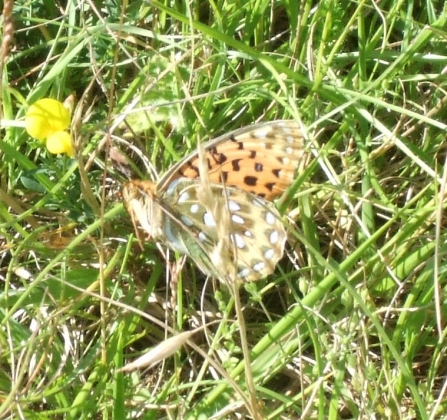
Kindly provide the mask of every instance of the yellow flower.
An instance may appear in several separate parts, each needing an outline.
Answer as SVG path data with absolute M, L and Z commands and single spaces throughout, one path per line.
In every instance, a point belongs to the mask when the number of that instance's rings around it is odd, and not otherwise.
M 25 117 L 25 128 L 29 135 L 43 142 L 46 142 L 47 148 L 51 153 L 65 153 L 72 158 L 73 150 L 70 134 L 65 131 L 69 126 L 70 122 L 70 116 L 68 111 L 60 101 L 49 98 L 39 100 L 29 107 Z

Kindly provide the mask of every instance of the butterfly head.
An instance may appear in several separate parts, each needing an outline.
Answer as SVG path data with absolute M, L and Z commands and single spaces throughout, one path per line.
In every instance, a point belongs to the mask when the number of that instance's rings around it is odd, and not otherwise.
M 160 211 L 160 207 L 156 200 L 156 192 L 155 194 L 156 184 L 149 181 L 133 180 L 123 185 L 122 195 L 125 206 L 132 219 L 135 226 L 140 225 L 142 229 L 148 233 L 152 237 L 156 239 L 162 234 L 160 224 L 156 215 Z

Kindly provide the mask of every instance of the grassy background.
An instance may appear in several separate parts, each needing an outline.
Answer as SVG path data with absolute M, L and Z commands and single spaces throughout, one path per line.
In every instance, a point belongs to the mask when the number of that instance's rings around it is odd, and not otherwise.
M 433 419 L 446 417 L 445 236 L 443 215 L 445 187 L 445 67 L 447 63 L 446 13 L 444 2 L 270 1 L 164 2 L 55 2 L 38 0 L 5 2 L 3 47 L 8 47 L 9 56 L 2 55 L 0 170 L 0 341 L 0 418 L 230 419 L 353 418 Z M 306 126 L 309 161 L 278 206 L 288 217 L 289 251 L 271 278 L 241 287 L 236 309 L 243 309 L 244 323 L 236 318 L 234 297 L 223 284 L 206 281 L 190 260 L 181 269 L 179 256 L 171 255 L 168 264 L 154 243 L 147 242 L 143 253 L 133 235 L 133 227 L 117 195 L 125 178 L 116 161 L 119 150 L 133 160 L 132 174 L 153 180 L 203 140 L 255 122 L 294 117 Z M 25 132 L 22 121 L 28 105 L 46 96 L 64 101 L 70 94 L 76 97 L 71 129 L 76 149 L 75 159 L 51 155 Z M 149 368 L 124 373 L 117 370 L 175 333 L 201 327 L 174 355 Z M 251 364 L 242 355 L 243 347 L 251 349 Z

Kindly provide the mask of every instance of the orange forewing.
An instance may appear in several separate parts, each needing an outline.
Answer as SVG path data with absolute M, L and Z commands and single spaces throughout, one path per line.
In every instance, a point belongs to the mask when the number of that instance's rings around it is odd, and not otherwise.
M 204 145 L 209 170 L 208 175 L 210 183 L 224 183 L 228 186 L 233 186 L 271 200 L 281 195 L 292 182 L 300 160 L 303 155 L 303 137 L 297 122 L 285 120 L 261 125 L 254 129 L 244 128 L 235 132 L 230 136 L 223 136 L 209 142 Z M 199 161 L 198 152 L 195 151 L 172 167 L 160 180 L 160 188 L 164 188 L 173 180 L 181 177 L 194 178 L 199 178 Z

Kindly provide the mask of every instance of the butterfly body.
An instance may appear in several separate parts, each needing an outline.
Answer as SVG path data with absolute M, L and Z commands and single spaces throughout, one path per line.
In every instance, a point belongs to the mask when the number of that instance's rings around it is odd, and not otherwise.
M 230 276 L 245 281 L 257 280 L 272 273 L 278 260 L 282 257 L 286 239 L 286 233 L 282 220 L 271 200 L 281 194 L 291 183 L 303 151 L 301 132 L 296 122 L 284 120 L 261 124 L 239 130 L 211 141 L 203 145 L 203 156 L 196 150 L 169 169 L 156 184 L 149 181 L 134 180 L 124 184 L 123 195 L 128 212 L 152 238 L 183 254 L 190 256 L 204 273 L 221 279 Z

